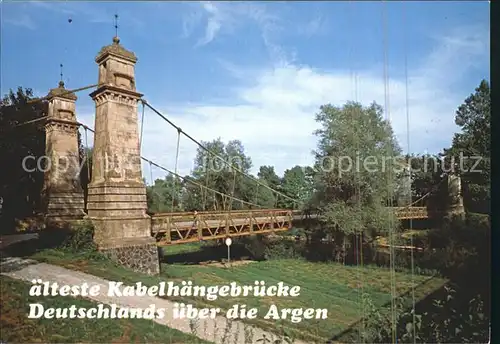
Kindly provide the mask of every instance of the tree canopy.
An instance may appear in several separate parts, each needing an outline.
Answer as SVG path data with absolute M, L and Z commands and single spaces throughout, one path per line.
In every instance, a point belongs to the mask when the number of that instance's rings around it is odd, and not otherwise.
M 4 96 L 0 105 L 0 160 L 3 167 L 0 176 L 0 195 L 3 199 L 3 211 L 4 217 L 8 214 L 11 219 L 31 215 L 39 209 L 41 204 L 40 191 L 42 187 L 44 176 L 42 171 L 46 162 L 41 159 L 45 154 L 45 137 L 42 122 L 37 120 L 45 115 L 47 103 L 35 100 L 32 89 L 19 87 L 16 91 L 11 90 Z
M 220 138 L 201 144 L 207 149 L 199 148 L 194 161 L 194 167 L 190 174 L 181 178 L 168 174 L 147 188 L 147 197 L 150 211 L 220 211 L 255 208 L 284 208 L 288 209 L 313 208 L 318 209 L 329 233 L 338 232 L 348 235 L 359 231 L 368 236 L 383 232 L 396 225 L 385 207 L 407 205 L 434 190 L 443 179 L 443 163 L 458 165 L 462 176 L 466 209 L 474 211 L 489 212 L 490 192 L 490 157 L 491 151 L 489 134 L 490 128 L 490 86 L 484 79 L 475 91 L 457 109 L 455 121 L 462 131 L 455 134 L 451 147 L 438 156 L 402 156 L 389 121 L 384 120 L 382 107 L 375 103 L 365 106 L 353 101 L 340 106 L 330 104 L 322 105 L 315 117 L 321 128 L 315 133 L 318 139 L 314 166 L 294 166 L 285 170 L 282 176 L 277 175 L 274 166 L 260 166 L 255 177 L 248 178 L 253 166 L 252 160 L 246 152 L 242 142 L 235 140 L 225 143 Z M 28 171 L 22 167 L 22 159 L 27 156 L 42 157 L 45 152 L 45 137 L 42 125 L 16 126 L 20 123 L 36 120 L 46 112 L 46 102 L 38 101 L 27 103 L 33 96 L 32 90 L 19 87 L 15 92 L 11 90 L 2 100 L 0 122 L 0 156 L 2 161 L 13 168 L 4 169 L 0 181 L 4 212 L 8 210 L 13 217 L 32 214 L 40 205 L 40 190 L 43 183 L 43 173 L 38 169 Z M 79 135 L 81 161 L 87 159 L 82 168 L 81 181 L 85 192 L 91 176 L 92 148 L 83 146 Z M 436 199 L 433 204 L 441 204 L 442 200 Z M 412 168 L 408 171 L 409 160 Z
M 462 182 L 464 199 L 464 205 L 472 211 L 477 212 L 490 213 L 491 189 L 491 139 L 490 135 L 491 129 L 491 107 L 490 88 L 489 84 L 486 80 L 482 80 L 473 94 L 466 98 L 456 111 L 455 123 L 461 128 L 461 132 L 455 134 L 450 148 L 444 150 L 443 157 L 448 160 L 449 164 L 453 164 L 462 178 Z
M 328 225 L 330 232 L 339 232 L 349 235 L 359 231 L 373 234 L 393 226 L 386 208 L 387 200 L 393 198 L 393 191 L 398 182 L 396 171 L 396 157 L 400 154 L 400 149 L 394 137 L 390 123 L 383 119 L 382 107 L 374 103 L 367 107 L 355 102 L 349 102 L 341 107 L 326 105 L 321 107 L 316 119 L 322 127 L 315 133 L 319 137 L 318 147 L 315 153 L 316 161 L 314 169 L 316 173 L 315 184 L 314 204 L 320 209 L 324 222 Z

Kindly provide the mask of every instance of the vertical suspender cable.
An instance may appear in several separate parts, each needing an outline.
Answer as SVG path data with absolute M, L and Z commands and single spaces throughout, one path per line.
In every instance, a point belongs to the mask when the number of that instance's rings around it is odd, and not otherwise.
M 254 202 L 256 204 L 258 204 L 258 196 L 259 184 L 256 184 L 256 189 L 255 193 Z
M 208 195 L 208 191 L 209 173 L 211 167 L 210 160 L 210 155 L 207 155 L 205 171 L 205 187 L 204 192 L 202 198 L 202 205 L 204 212 L 206 209 L 207 211 L 206 206 Z
M 361 325 L 358 331 L 358 343 L 362 343 L 363 341 L 361 333 L 362 333 L 364 325 L 364 313 L 363 296 L 362 291 L 360 288 L 361 284 L 362 286 L 360 269 L 359 262 L 359 238 L 358 231 L 359 230 L 355 229 L 354 234 L 354 250 L 356 266 L 356 271 L 358 283 L 357 289 L 359 308 L 360 313 Z M 354 41 L 355 40 L 351 39 L 349 49 L 350 73 L 350 79 L 352 92 L 351 96 L 354 101 L 357 107 L 357 91 L 355 79 L 355 72 L 353 67 L 354 53 Z M 352 23 L 354 22 L 353 17 L 354 10 L 353 9 L 354 3 L 350 0 L 349 1 L 349 9 L 348 14 L 350 19 L 349 22 Z M 351 121 L 353 120 L 352 111 L 353 110 L 351 107 Z M 357 206 L 359 206 L 358 197 L 356 197 L 357 201 Z M 358 208 L 357 214 L 360 215 L 360 211 Z M 355 179 L 357 179 L 357 174 L 355 174 Z
M 151 161 L 149 161 L 150 170 L 150 174 L 151 186 L 154 187 L 154 182 L 153 178 L 152 165 Z
M 88 146 L 88 142 L 87 127 L 84 127 L 85 133 L 85 159 L 87 167 L 87 184 L 89 184 L 91 180 L 90 179 L 91 175 L 90 174 L 90 168 L 91 168 L 89 159 L 88 158 L 88 150 L 89 150 Z
M 389 243 L 390 247 L 389 252 L 390 256 L 391 290 L 391 323 L 392 343 L 396 343 L 397 339 L 396 316 L 396 310 L 395 299 L 396 295 L 395 284 L 395 267 L 394 263 L 395 259 L 394 244 L 393 214 L 391 212 L 389 222 Z M 388 49 L 387 14 L 387 1 L 383 0 L 382 6 L 383 44 L 383 64 L 384 90 L 386 121 L 390 123 L 390 104 L 388 78 Z M 392 179 L 391 168 L 388 171 L 388 189 L 389 207 L 392 207 L 393 201 Z M 392 154 L 392 141 L 389 137 L 389 148 Z
M 410 147 L 410 123 L 409 100 L 409 93 L 408 70 L 408 42 L 407 15 L 407 9 L 406 2 L 403 6 L 403 23 L 405 32 L 404 39 L 404 58 L 405 80 L 405 103 L 406 107 L 407 151 L 409 157 L 411 152 Z M 414 272 L 414 252 L 413 245 L 414 247 L 413 233 L 410 237 L 411 270 L 412 298 L 412 317 L 413 343 L 416 344 L 416 325 L 415 302 L 415 295 Z M 411 205 L 411 196 L 412 192 L 411 187 L 411 165 L 409 165 L 408 170 L 410 181 L 408 184 L 410 200 Z M 412 230 L 413 223 L 411 218 L 409 222 L 411 232 Z
M 361 280 L 360 287 L 361 291 L 362 307 L 362 318 L 361 329 L 364 333 L 365 329 L 365 313 L 364 315 L 365 310 L 363 298 L 364 292 L 364 273 L 361 273 Z M 364 242 L 364 233 L 361 229 L 359 240 L 360 241 L 358 247 L 359 250 L 358 261 L 357 263 L 360 264 L 362 270 L 364 266 L 363 244 Z M 354 71 L 354 86 L 355 102 L 358 103 L 359 99 L 358 77 L 358 73 L 356 69 Z M 357 204 L 359 207 L 361 201 L 359 183 L 357 188 L 358 194 Z M 361 211 L 358 213 L 361 214 Z
M 140 134 L 139 149 L 141 153 L 142 151 L 142 143 L 143 133 L 144 125 L 145 109 L 144 100 L 141 100 L 142 105 L 142 109 L 141 124 Z
M 227 162 L 223 158 L 217 154 L 211 151 L 206 147 L 189 135 L 183 131 L 184 136 L 196 144 L 205 151 L 217 158 L 221 159 L 223 163 L 224 163 L 234 169 L 235 171 L 252 180 L 255 182 L 260 183 L 264 187 L 275 193 L 280 193 L 281 197 L 289 199 L 294 203 L 299 203 L 298 200 L 293 199 L 290 197 L 278 191 L 273 189 L 265 184 L 261 183 L 258 179 L 242 170 Z M 178 128 L 173 122 L 168 119 L 156 109 L 149 104 L 148 102 L 143 103 L 173 127 Z
M 232 209 L 234 197 L 234 195 L 236 180 L 236 172 L 237 171 L 233 170 L 233 180 L 231 194 L 229 206 L 229 213 Z
M 175 170 L 175 176 L 173 176 L 173 182 L 172 189 L 173 187 L 172 197 L 171 212 L 173 212 L 175 198 L 177 197 L 177 191 L 176 186 L 178 167 L 179 150 L 180 140 L 180 136 L 182 132 L 181 128 L 177 128 L 177 134 L 178 132 L 177 141 L 176 154 L 175 167 L 174 172 Z
M 152 166 L 152 162 L 150 161 L 148 161 L 149 163 L 150 176 L 151 186 L 151 193 L 152 203 L 153 205 L 155 201 L 153 196 L 155 191 L 154 190 L 155 185 L 154 184 L 153 177 Z M 149 206 L 148 204 L 148 210 L 150 210 Z M 159 211 L 158 207 L 156 210 L 157 211 Z

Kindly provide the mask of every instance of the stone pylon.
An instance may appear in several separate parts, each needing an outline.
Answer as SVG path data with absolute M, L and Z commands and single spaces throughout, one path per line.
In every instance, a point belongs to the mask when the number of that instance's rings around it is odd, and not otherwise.
M 463 199 L 461 187 L 461 179 L 459 175 L 453 174 L 449 174 L 447 178 L 448 180 L 448 192 L 450 201 L 449 205 L 448 214 L 461 215 L 465 213 L 465 209 L 463 203 Z
M 136 91 L 135 80 L 135 64 L 137 59 L 134 53 L 127 50 L 121 45 L 119 39 L 115 37 L 112 44 L 102 48 L 95 60 L 99 67 L 99 88 L 90 94 L 96 106 L 92 177 L 88 190 L 87 206 L 89 219 L 93 222 L 95 229 L 94 240 L 100 250 L 121 264 L 134 270 L 149 274 L 159 274 L 159 258 L 156 243 L 151 234 L 151 219 L 147 214 L 146 188 L 142 178 L 137 116 L 137 104 L 143 95 Z
M 47 165 L 45 169 L 43 193 L 46 209 L 46 219 L 49 225 L 60 224 L 82 219 L 84 215 L 84 196 L 80 181 L 80 168 L 78 138 L 78 125 L 76 121 L 75 108 L 76 94 L 67 92 L 61 80 L 58 87 L 50 90 L 48 97 L 48 117 L 45 125 Z

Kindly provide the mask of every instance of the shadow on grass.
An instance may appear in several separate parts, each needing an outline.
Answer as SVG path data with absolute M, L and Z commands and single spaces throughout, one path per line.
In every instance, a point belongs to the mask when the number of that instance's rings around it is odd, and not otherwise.
M 28 258 L 39 251 L 61 247 L 71 235 L 73 231 L 68 225 L 63 227 L 59 227 L 47 228 L 42 231 L 38 232 L 38 237 L 28 239 L 16 242 L 1 248 L 1 256 L 3 257 L 8 256 L 13 257 Z M 31 233 L 26 235 L 31 235 Z
M 448 284 L 427 295 L 415 304 L 415 313 L 423 316 L 418 341 L 429 342 L 487 342 L 489 335 L 489 324 L 491 305 L 491 276 L 490 272 L 491 260 L 489 219 L 484 216 L 469 215 L 466 220 L 449 225 L 438 232 L 439 236 L 435 238 L 434 243 L 439 243 L 440 248 L 426 259 L 422 261 L 417 260 L 415 264 L 432 264 L 441 274 L 449 279 Z M 360 320 L 339 334 L 333 336 L 332 340 L 344 342 L 355 338 L 363 320 Z M 407 332 L 407 325 L 413 320 L 410 314 L 400 320 L 397 325 L 398 339 Z M 411 289 L 403 297 L 411 298 Z M 407 312 L 411 312 L 411 305 L 406 308 Z M 390 308 L 390 302 L 382 307 Z M 477 301 L 481 298 L 482 304 Z
M 196 265 L 204 262 L 215 261 L 225 261 L 228 257 L 228 252 L 227 247 L 223 244 L 213 243 L 202 245 L 195 251 L 187 252 L 177 252 L 169 253 L 167 246 L 160 250 L 160 260 L 162 263 L 175 264 Z M 246 248 L 244 244 L 239 244 L 237 243 L 230 246 L 230 260 L 237 260 L 250 259 L 255 260 L 263 260 L 256 257 Z
M 462 278 L 462 281 L 454 280 L 427 295 L 415 304 L 415 314 L 424 316 L 422 326 L 418 332 L 419 338 L 424 342 L 436 342 L 435 326 L 447 323 L 445 327 L 440 330 L 445 338 L 442 342 L 447 343 L 463 342 L 464 338 L 469 339 L 470 342 L 488 342 L 490 310 L 490 285 L 478 283 L 471 283 L 469 278 Z M 465 323 L 465 318 L 471 315 L 470 302 L 481 295 L 483 303 L 484 322 L 478 326 L 470 326 Z M 363 322 L 368 320 L 362 318 L 343 331 L 334 335 L 329 342 L 354 342 L 358 336 L 358 332 L 362 327 Z M 412 322 L 412 315 L 409 313 L 398 322 L 396 333 L 399 342 L 409 342 L 401 340 L 401 336 L 407 332 L 407 324 Z M 411 289 L 401 296 L 407 300 L 408 304 L 411 300 Z M 426 284 L 430 280 L 426 280 L 416 286 L 415 290 Z M 388 309 L 391 307 L 391 301 L 381 306 Z M 451 298 L 450 288 L 458 292 Z M 412 305 L 408 305 L 406 312 L 411 312 Z

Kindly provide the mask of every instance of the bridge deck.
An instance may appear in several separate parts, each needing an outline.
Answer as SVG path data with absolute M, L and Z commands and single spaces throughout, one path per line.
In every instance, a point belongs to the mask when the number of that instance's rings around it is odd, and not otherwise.
M 209 212 L 189 213 L 169 213 L 153 214 L 152 219 L 152 233 L 157 239 L 160 244 L 184 243 L 202 240 L 212 240 L 225 238 L 227 236 L 241 236 L 245 235 L 269 233 L 280 231 L 285 231 L 291 228 L 292 216 L 292 211 L 288 210 L 284 210 L 270 209 L 271 210 L 247 211 L 235 211 L 220 213 Z
M 292 222 L 300 222 L 306 220 L 312 220 L 317 218 L 318 214 L 304 214 L 300 211 L 296 211 L 277 209 L 266 209 L 264 210 L 254 210 L 221 212 L 175 213 L 157 213 L 152 215 L 152 233 L 156 238 L 159 245 L 184 243 L 197 241 L 222 239 L 228 236 L 240 236 L 269 233 L 289 230 L 292 226 Z M 421 219 L 429 217 L 426 207 L 412 207 L 410 208 L 394 208 L 396 217 L 400 219 Z

